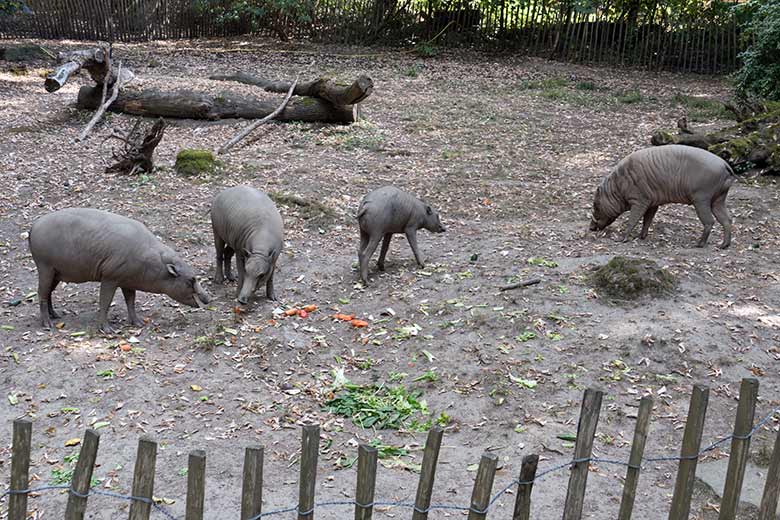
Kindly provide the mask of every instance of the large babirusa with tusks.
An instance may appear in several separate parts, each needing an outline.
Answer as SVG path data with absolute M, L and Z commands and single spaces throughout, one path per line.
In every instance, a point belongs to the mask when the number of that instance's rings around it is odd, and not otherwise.
M 380 241 L 383 241 L 377 266 L 382 272 L 385 267 L 385 259 L 393 233 L 404 233 L 410 245 L 418 265 L 425 267 L 418 248 L 416 234 L 418 230 L 423 228 L 436 233 L 444 232 L 445 228 L 441 223 L 438 213 L 421 200 L 395 187 L 387 186 L 373 191 L 366 195 L 361 202 L 357 215 L 360 231 L 359 261 L 361 278 L 364 284 L 368 285 L 368 264 Z
M 210 300 L 196 279 L 194 270 L 172 249 L 161 242 L 141 223 L 135 220 L 97 209 L 69 208 L 50 213 L 35 221 L 29 235 L 29 247 L 38 271 L 41 324 L 46 328 L 51 328 L 51 319 L 60 317 L 54 311 L 51 296 L 59 282 L 77 283 L 93 281 L 100 282 L 100 302 L 98 324 L 101 331 L 112 332 L 108 322 L 108 310 L 117 288 L 121 288 L 126 302 L 129 321 L 138 327 L 143 324 L 136 315 L 135 306 L 136 291 L 164 294 L 183 304 L 194 307 L 204 307 Z
M 622 241 L 628 241 L 632 231 L 640 219 L 644 218 L 640 238 L 645 239 L 659 205 L 674 203 L 693 205 L 704 228 L 696 247 L 705 246 L 716 218 L 725 231 L 721 248 L 729 247 L 731 241 L 732 223 L 726 204 L 727 195 L 736 178 L 732 169 L 723 159 L 705 150 L 681 145 L 666 145 L 643 149 L 630 154 L 622 160 L 596 190 L 590 227 L 592 231 L 604 229 L 623 213 L 629 210 L 631 215 Z
M 235 280 L 231 271 L 231 258 L 235 254 L 238 273 L 238 288 L 237 299 L 242 304 L 246 304 L 253 293 L 264 283 L 266 287 L 267 299 L 276 300 L 273 282 L 275 266 L 283 245 L 283 222 L 278 210 L 273 202 L 266 194 L 248 186 L 237 186 L 220 192 L 214 199 L 211 210 L 211 217 L 216 253 L 215 283 L 222 283 L 224 279 Z

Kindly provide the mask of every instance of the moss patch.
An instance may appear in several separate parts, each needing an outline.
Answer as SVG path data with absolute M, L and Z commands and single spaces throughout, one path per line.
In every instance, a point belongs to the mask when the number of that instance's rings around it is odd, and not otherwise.
M 216 159 L 211 151 L 195 149 L 182 149 L 177 155 L 175 165 L 175 169 L 179 174 L 187 176 L 196 176 L 202 174 L 207 174 L 214 173 L 220 164 Z
M 317 201 L 290 194 L 278 192 L 270 192 L 268 194 L 275 204 L 285 206 L 292 209 L 297 213 L 299 217 L 307 221 L 310 225 L 320 227 L 327 227 L 335 221 L 336 215 L 334 210 Z
M 590 278 L 592 285 L 602 294 L 614 300 L 632 300 L 644 296 L 657 296 L 671 291 L 676 283 L 674 277 L 667 271 L 659 267 L 655 261 L 618 256 L 611 259 L 606 265 L 596 268 Z

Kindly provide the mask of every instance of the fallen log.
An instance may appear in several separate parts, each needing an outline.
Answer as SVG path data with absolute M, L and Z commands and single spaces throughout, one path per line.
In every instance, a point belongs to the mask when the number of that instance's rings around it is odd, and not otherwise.
M 44 85 L 47 92 L 55 92 L 65 85 L 69 78 L 79 72 L 82 68 L 88 71 L 93 80 L 99 85 L 103 84 L 108 76 L 108 85 L 116 83 L 118 71 L 110 65 L 110 49 L 106 47 L 99 47 L 94 49 L 75 51 L 57 54 L 60 64 L 45 80 Z M 125 67 L 121 72 L 123 85 L 134 78 L 134 73 Z
M 362 75 L 351 84 L 341 84 L 329 78 L 321 78 L 306 82 L 298 83 L 293 91 L 293 95 L 312 97 L 325 100 L 337 106 L 350 105 L 360 103 L 370 95 L 373 89 L 373 81 L 366 75 Z M 286 81 L 275 81 L 257 77 L 243 72 L 239 72 L 232 75 L 211 75 L 209 79 L 228 81 L 234 81 L 260 87 L 269 92 L 280 93 L 286 93 L 293 83 Z
M 679 125 L 679 134 L 660 130 L 653 133 L 651 143 L 656 146 L 671 144 L 677 144 L 696 147 L 708 150 L 724 159 L 739 173 L 754 171 L 759 174 L 780 174 L 780 110 L 774 110 L 740 122 L 730 127 L 717 131 L 704 134 L 695 132 L 689 129 L 686 124 Z
M 123 89 L 108 110 L 134 115 L 215 120 L 231 118 L 257 119 L 270 115 L 278 107 L 277 103 L 225 92 L 214 96 L 187 90 L 164 92 L 152 90 Z M 299 121 L 349 124 L 359 121 L 360 115 L 359 105 L 337 106 L 317 98 L 305 98 L 300 100 L 292 100 L 275 119 L 281 121 Z M 76 107 L 83 109 L 95 109 L 100 105 L 102 88 L 98 86 L 84 86 L 79 90 Z

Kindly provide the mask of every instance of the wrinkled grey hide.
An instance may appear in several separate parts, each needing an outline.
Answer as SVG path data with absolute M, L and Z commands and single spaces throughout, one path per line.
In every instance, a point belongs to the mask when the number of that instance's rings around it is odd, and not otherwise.
M 231 259 L 235 252 L 238 275 L 238 289 L 237 300 L 244 305 L 261 284 L 265 282 L 267 299 L 276 300 L 273 283 L 275 264 L 281 251 L 283 242 L 283 224 L 282 219 L 274 203 L 266 194 L 247 186 L 237 186 L 220 192 L 214 199 L 211 210 L 211 215 L 216 253 L 216 262 L 215 283 L 222 283 L 225 277 L 229 280 L 235 280 L 231 270 Z
M 194 307 L 204 307 L 210 300 L 196 279 L 194 271 L 176 252 L 161 242 L 140 222 L 101 210 L 82 208 L 69 208 L 45 215 L 34 222 L 29 235 L 29 247 L 38 271 L 41 324 L 44 328 L 51 328 L 51 318 L 58 318 L 52 304 L 51 295 L 59 282 L 78 283 L 92 281 L 100 282 L 100 302 L 98 325 L 101 331 L 111 332 L 107 317 L 109 307 L 117 288 L 121 288 L 126 302 L 129 320 L 135 326 L 143 325 L 135 313 L 135 295 L 137 290 L 167 295 L 180 303 Z
M 413 196 L 394 187 L 386 186 L 371 192 L 361 201 L 357 216 L 359 224 L 361 240 L 359 251 L 360 275 L 364 284 L 368 285 L 368 264 L 380 241 L 383 240 L 377 267 L 383 271 L 385 267 L 385 259 L 393 233 L 404 233 L 410 245 L 418 265 L 425 267 L 418 248 L 416 234 L 419 229 L 423 228 L 436 233 L 445 231 L 436 212 L 422 201 Z
M 730 166 L 721 158 L 705 150 L 681 145 L 666 145 L 643 149 L 629 155 L 623 159 L 597 189 L 594 200 L 590 230 L 595 231 L 604 229 L 623 213 L 630 210 L 630 219 L 622 241 L 628 241 L 631 233 L 640 218 L 644 217 L 640 238 L 645 239 L 654 216 L 660 204 L 677 203 L 693 205 L 704 228 L 696 247 L 705 246 L 716 218 L 724 230 L 724 237 L 720 247 L 725 249 L 731 243 L 732 223 L 726 204 L 728 192 L 736 178 Z

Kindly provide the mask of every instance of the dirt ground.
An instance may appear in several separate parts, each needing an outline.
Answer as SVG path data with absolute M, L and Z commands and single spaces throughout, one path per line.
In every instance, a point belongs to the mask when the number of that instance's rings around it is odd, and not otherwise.
M 143 87 L 256 90 L 203 79 L 212 72 L 244 70 L 277 79 L 331 75 L 347 80 L 366 72 L 376 88 L 364 107 L 365 120 L 348 128 L 296 123 L 267 125 L 224 157 L 218 174 L 186 178 L 173 171 L 176 153 L 183 148 L 216 149 L 247 122 L 172 121 L 157 151 L 158 171 L 133 178 L 102 173 L 109 148 L 99 146 L 112 129 L 128 128 L 135 118 L 110 114 L 85 143 L 74 140 L 92 114 L 72 108 L 83 74 L 52 95 L 45 93 L 40 73 L 52 64 L 40 61 L 19 74 L 0 61 L 0 431 L 0 482 L 8 486 L 12 418 L 33 417 L 33 486 L 49 484 L 68 467 L 77 448 L 64 446 L 91 425 L 102 433 L 96 473 L 100 489 L 129 492 L 137 439 L 146 433 L 159 441 L 155 494 L 180 519 L 185 505 L 187 452 L 207 450 L 207 518 L 238 517 L 244 446 L 265 445 L 264 511 L 296 504 L 301 423 L 322 423 L 317 500 L 347 500 L 354 497 L 355 468 L 339 469 L 357 452 L 357 443 L 375 440 L 407 450 L 409 455 L 381 460 L 376 499 L 413 501 L 425 433 L 364 429 L 323 409 L 338 369 L 353 383 L 400 384 L 421 392 L 433 417 L 447 424 L 432 502 L 468 506 L 478 458 L 486 449 L 500 457 L 494 492 L 516 479 L 523 455 L 540 454 L 540 470 L 566 461 L 574 452 L 565 434 L 575 433 L 583 389 L 593 386 L 605 392 L 594 452 L 600 457 L 627 460 L 640 396 L 655 398 L 647 455 L 677 455 L 693 384 L 709 385 L 710 395 L 703 446 L 731 432 L 742 377 L 760 379 L 759 418 L 779 406 L 780 321 L 778 187 L 774 180 L 739 181 L 728 198 L 736 229 L 730 250 L 715 249 L 722 232 L 716 223 L 708 248 L 693 248 L 701 227 L 691 206 L 663 206 L 646 241 L 617 242 L 625 215 L 603 234 L 586 231 L 593 193 L 598 182 L 621 157 L 648 144 L 653 129 L 671 126 L 688 109 L 675 94 L 725 99 L 730 90 L 726 79 L 585 67 L 514 56 L 445 51 L 432 58 L 376 49 L 287 45 L 257 39 L 116 45 L 114 55 L 135 70 Z M 96 334 L 97 284 L 66 285 L 53 294 L 63 327 L 50 333 L 39 328 L 36 272 L 25 241 L 33 220 L 49 211 L 72 206 L 101 208 L 140 220 L 192 263 L 214 300 L 210 311 L 182 307 L 162 296 L 139 294 L 139 315 L 149 323 L 141 329 L 129 328 L 120 293 L 110 313 L 117 336 Z M 260 298 L 237 314 L 234 285 L 214 286 L 209 203 L 219 189 L 241 183 L 318 202 L 329 208 L 323 215 L 309 207 L 281 204 L 286 236 L 276 280 L 278 305 Z M 413 192 L 439 210 L 447 233 L 418 235 L 427 266 L 419 270 L 403 237 L 393 239 L 385 273 L 373 271 L 370 288 L 358 284 L 356 209 L 363 194 L 388 183 Z M 604 301 L 588 283 L 589 266 L 601 265 L 616 254 L 653 259 L 680 280 L 672 295 L 617 305 Z M 666 518 L 677 469 L 675 463 L 650 463 L 641 477 L 634 518 Z M 597 520 L 616 517 L 625 467 L 592 464 L 584 515 Z M 533 487 L 533 517 L 548 518 L 561 515 L 568 474 L 566 469 L 547 476 Z M 36 518 L 59 518 L 67 496 L 52 490 L 29 501 Z M 126 517 L 127 502 L 91 497 L 88 518 Z M 717 499 L 706 489 L 696 491 L 692 518 L 716 518 Z M 771 448 L 777 422 L 770 422 L 752 442 L 756 461 Z M 318 304 L 309 318 L 273 319 L 275 307 Z M 497 501 L 489 517 L 510 518 L 515 496 L 508 492 Z M 529 276 L 543 279 L 540 285 L 501 293 L 497 287 Z M 356 314 L 370 322 L 364 330 L 330 318 L 336 311 Z M 409 518 L 410 511 L 396 507 L 378 507 L 377 518 Z M 317 509 L 317 518 L 345 518 L 349 507 Z M 55 52 L 85 45 L 72 42 L 43 42 Z M 726 120 L 705 118 L 691 126 L 725 126 Z M 435 511 L 430 518 L 460 517 L 457 511 Z M 727 443 L 707 456 L 725 457 Z

